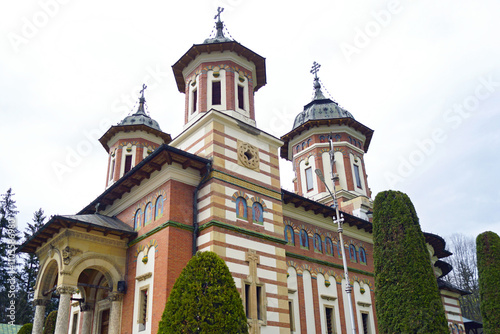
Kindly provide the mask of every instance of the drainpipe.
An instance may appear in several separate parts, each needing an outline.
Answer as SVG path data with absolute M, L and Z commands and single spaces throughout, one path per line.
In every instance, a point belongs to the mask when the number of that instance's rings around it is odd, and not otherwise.
M 198 194 L 200 188 L 201 188 L 202 184 L 206 182 L 210 174 L 210 172 L 212 168 L 212 161 L 211 161 L 205 166 L 207 167 L 207 171 L 206 173 L 198 185 L 195 189 L 193 196 L 193 225 L 194 229 L 193 230 L 192 253 L 193 257 L 196 253 L 197 249 L 197 239 L 199 231 L 198 216 L 198 206 L 197 208 Z

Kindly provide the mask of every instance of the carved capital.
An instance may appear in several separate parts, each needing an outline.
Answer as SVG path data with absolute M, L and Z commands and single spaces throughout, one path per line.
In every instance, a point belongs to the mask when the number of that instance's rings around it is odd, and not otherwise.
M 115 292 L 111 292 L 108 297 L 109 298 L 106 298 L 112 302 L 118 302 L 122 300 L 123 298 L 123 294 L 121 293 Z
M 82 253 L 82 251 L 78 249 L 72 248 L 71 248 L 68 246 L 64 248 L 61 253 L 62 253 L 63 261 L 65 265 L 69 265 L 69 264 L 71 261 L 72 257 L 73 257 L 78 254 Z
M 46 307 L 50 302 L 50 300 L 46 299 L 34 299 L 32 303 L 33 303 L 33 306 L 42 306 Z
M 73 286 L 60 286 L 56 288 L 58 294 L 73 294 L 77 292 L 77 288 Z

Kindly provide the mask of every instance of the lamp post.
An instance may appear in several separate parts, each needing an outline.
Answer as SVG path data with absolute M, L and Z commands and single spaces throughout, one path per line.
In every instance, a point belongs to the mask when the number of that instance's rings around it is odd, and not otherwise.
M 323 174 L 320 169 L 316 169 L 315 172 L 320 180 L 321 180 L 332 197 L 336 212 L 336 214 L 333 218 L 333 223 L 338 225 L 338 232 L 341 245 L 342 257 L 345 278 L 346 280 L 346 286 L 345 290 L 346 292 L 349 305 L 351 325 L 353 334 L 356 334 L 356 327 L 354 317 L 354 313 L 351 295 L 352 289 L 349 279 L 348 270 L 346 259 L 345 249 L 343 239 L 343 224 L 344 220 L 343 215 L 339 211 L 338 205 L 336 197 L 335 180 L 339 176 L 333 172 L 334 161 L 333 141 L 331 135 L 329 139 L 330 143 L 330 150 L 331 172 L 331 179 L 334 186 L 333 194 L 329 188 L 325 181 Z

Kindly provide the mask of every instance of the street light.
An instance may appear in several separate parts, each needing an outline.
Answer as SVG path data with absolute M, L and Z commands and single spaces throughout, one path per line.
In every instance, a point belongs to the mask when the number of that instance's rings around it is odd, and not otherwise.
M 352 329 L 352 333 L 356 334 L 356 327 L 354 317 L 354 313 L 351 296 L 352 288 L 350 284 L 346 259 L 345 249 L 343 239 L 343 227 L 342 227 L 344 219 L 342 214 L 339 211 L 338 205 L 336 197 L 335 180 L 339 176 L 333 172 L 334 161 L 333 142 L 330 136 L 330 147 L 331 173 L 331 177 L 334 187 L 334 192 L 332 193 L 325 181 L 323 174 L 320 169 L 316 169 L 315 172 L 320 180 L 321 180 L 332 197 L 336 212 L 336 214 L 333 218 L 333 223 L 338 225 L 338 232 L 341 245 L 343 265 L 344 269 L 344 273 L 346 281 L 346 286 L 345 290 L 346 292 L 350 310 L 350 316 Z

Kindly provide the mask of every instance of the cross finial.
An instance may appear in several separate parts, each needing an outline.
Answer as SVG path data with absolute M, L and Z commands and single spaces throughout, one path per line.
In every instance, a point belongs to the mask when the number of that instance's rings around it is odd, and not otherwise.
M 144 90 L 148 87 L 144 84 L 143 83 L 142 90 L 140 92 L 142 96 L 141 97 L 143 100 L 144 98 Z
M 224 8 L 220 7 L 218 7 L 217 12 L 217 13 L 214 18 L 214 19 L 218 19 L 218 22 L 221 22 L 220 18 L 220 14 L 224 11 Z
M 313 64 L 312 68 L 310 72 L 311 73 L 315 75 L 315 78 L 319 78 L 317 76 L 317 71 L 318 73 L 320 66 L 321 68 L 321 65 L 314 61 Z

